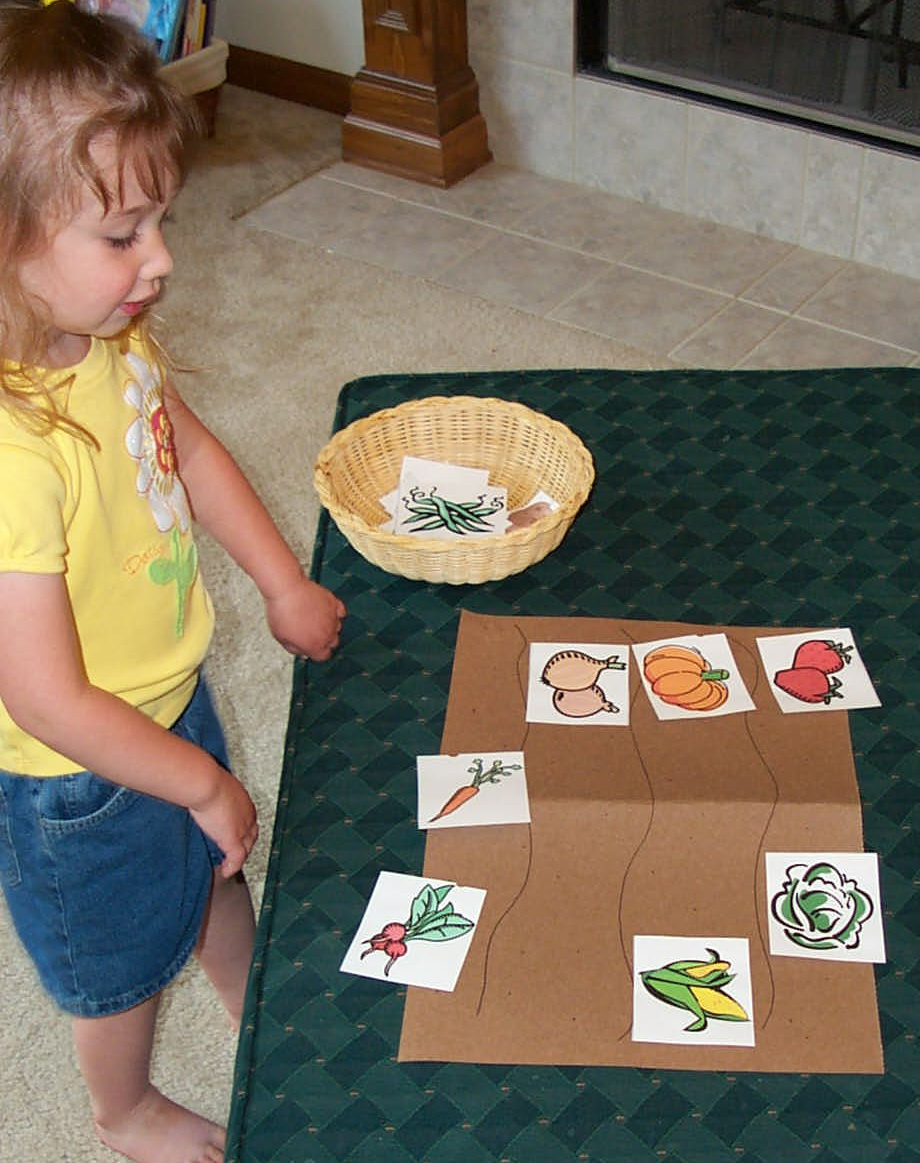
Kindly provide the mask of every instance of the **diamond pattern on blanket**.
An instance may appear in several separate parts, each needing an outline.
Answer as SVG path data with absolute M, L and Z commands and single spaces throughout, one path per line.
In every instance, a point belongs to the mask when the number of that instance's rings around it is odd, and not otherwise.
M 324 514 L 313 564 L 313 575 L 340 594 L 350 609 L 342 651 L 322 667 L 296 663 L 284 768 L 269 872 L 238 1060 L 227 1156 L 229 1163 L 610 1163 L 700 1162 L 912 1163 L 920 1158 L 920 1063 L 915 1049 L 920 1001 L 920 808 L 920 592 L 920 370 L 838 369 L 822 371 L 740 372 L 525 371 L 364 378 L 342 389 L 335 427 L 420 395 L 469 394 L 519 400 L 571 426 L 589 446 L 598 470 L 595 490 L 559 550 L 518 576 L 474 588 L 427 585 L 386 574 L 360 558 Z M 380 869 L 420 872 L 424 840 L 415 823 L 415 756 L 438 752 L 459 607 L 490 614 L 581 615 L 723 624 L 851 626 L 884 705 L 850 715 L 853 751 L 863 799 L 866 848 L 880 852 L 889 962 L 876 970 L 886 1065 L 885 1076 L 728 1075 L 713 1073 L 395 1062 L 404 994 L 398 986 L 339 974 L 338 967 Z

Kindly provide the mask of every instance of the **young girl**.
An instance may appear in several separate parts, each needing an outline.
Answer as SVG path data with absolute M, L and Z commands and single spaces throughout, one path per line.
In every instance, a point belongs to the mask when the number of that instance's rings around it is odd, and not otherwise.
M 168 362 L 150 334 L 148 316 L 173 265 L 161 231 L 181 178 L 183 149 L 194 123 L 186 104 L 161 79 L 153 52 L 126 24 L 82 12 L 67 0 L 44 7 L 21 3 L 0 8 L 0 767 L 0 874 L 13 922 L 48 991 L 72 1017 L 76 1051 L 101 1141 L 139 1163 L 216 1163 L 223 1158 L 223 1129 L 168 1100 L 150 1084 L 149 1063 L 159 995 L 193 951 L 238 1023 L 255 929 L 250 897 L 240 871 L 257 838 L 257 822 L 250 796 L 228 769 L 221 733 L 199 671 L 212 631 L 212 609 L 197 569 L 192 516 L 218 540 L 259 586 L 272 633 L 290 652 L 323 661 L 336 648 L 345 609 L 333 594 L 309 580 L 229 454 L 181 399 L 165 373 Z

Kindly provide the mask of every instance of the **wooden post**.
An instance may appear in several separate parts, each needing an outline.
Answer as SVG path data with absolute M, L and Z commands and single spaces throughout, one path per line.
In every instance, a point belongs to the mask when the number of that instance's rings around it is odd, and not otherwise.
M 344 160 L 441 187 L 448 187 L 490 160 L 486 123 L 478 108 L 478 83 L 468 63 L 466 0 L 362 0 L 366 62 L 351 83 L 351 110 L 344 120 L 342 135 Z

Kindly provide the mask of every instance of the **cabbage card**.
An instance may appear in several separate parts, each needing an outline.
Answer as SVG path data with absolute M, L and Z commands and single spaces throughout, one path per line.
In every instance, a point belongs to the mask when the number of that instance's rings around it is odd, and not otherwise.
M 633 1041 L 700 1046 L 755 1046 L 752 990 L 748 939 L 733 937 L 692 937 L 636 935 L 633 944 Z
M 417 756 L 418 824 L 420 829 L 531 822 L 526 783 L 523 751 L 483 752 L 455 755 Z
M 765 855 L 770 950 L 773 955 L 857 962 L 885 962 L 886 958 L 881 902 L 878 855 L 874 853 L 807 853 L 769 852 Z
M 603 726 L 627 726 L 629 722 L 629 646 L 604 643 L 535 642 L 530 644 L 526 714 L 526 722 Z
M 783 713 L 854 709 L 880 706 L 880 701 L 849 629 L 839 628 L 757 638 L 757 645 L 773 696 Z
M 658 720 L 697 719 L 754 711 L 755 706 L 739 671 L 726 635 L 722 632 L 704 635 L 686 635 L 632 645 L 642 683 Z
M 340 966 L 341 971 L 380 980 L 453 992 L 472 940 L 485 898 L 485 890 L 412 875 L 383 871 L 379 874 L 361 922 Z

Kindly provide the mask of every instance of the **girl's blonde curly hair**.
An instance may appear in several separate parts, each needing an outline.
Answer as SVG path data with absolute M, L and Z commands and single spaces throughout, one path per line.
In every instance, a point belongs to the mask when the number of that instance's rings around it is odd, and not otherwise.
M 42 435 L 61 425 L 87 437 L 60 409 L 57 401 L 60 373 L 49 383 L 42 367 L 51 320 L 43 304 L 25 291 L 19 276 L 22 262 L 41 253 L 75 209 L 87 184 L 107 211 L 121 200 L 126 172 L 133 173 L 147 197 L 162 202 L 171 182 L 183 178 L 187 145 L 199 129 L 196 107 L 162 78 L 158 60 L 148 40 L 124 21 L 85 13 L 69 0 L 57 0 L 47 6 L 19 3 L 0 5 L 0 404 L 13 411 L 28 428 Z M 117 188 L 108 186 L 93 159 L 92 147 L 101 137 L 113 143 L 118 161 Z M 143 319 L 135 326 L 166 365 L 167 356 Z

